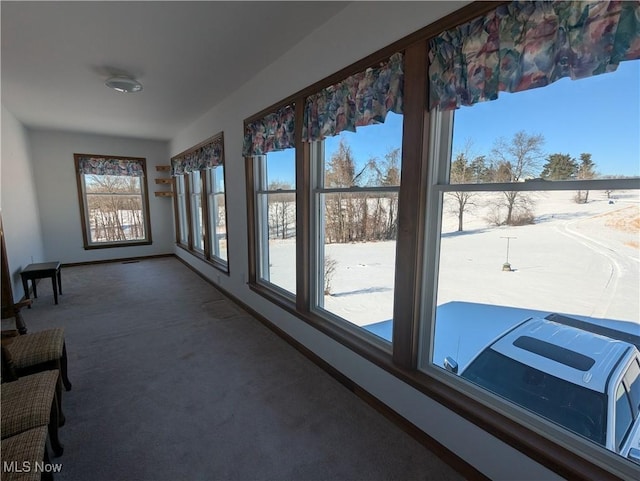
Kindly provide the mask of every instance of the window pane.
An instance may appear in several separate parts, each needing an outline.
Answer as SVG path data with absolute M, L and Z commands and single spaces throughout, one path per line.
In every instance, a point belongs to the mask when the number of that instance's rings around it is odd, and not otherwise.
M 139 177 L 100 175 L 84 175 L 85 191 L 85 196 L 91 243 L 145 240 L 146 238 L 141 182 Z
M 213 233 L 212 238 L 212 255 L 216 256 L 225 261 L 227 260 L 227 244 L 226 221 L 225 198 L 224 192 L 217 194 L 210 194 L 209 199 L 210 227 Z
M 324 142 L 325 155 L 324 184 L 325 188 L 374 187 L 400 186 L 402 130 L 403 116 L 389 112 L 384 123 L 357 128 L 357 132 L 343 132 L 338 136 L 326 138 Z
M 185 175 L 175 176 L 176 194 L 179 226 L 179 234 L 180 242 L 184 245 L 188 245 L 188 224 L 186 204 L 185 181 Z
M 362 326 L 390 342 L 392 329 L 397 217 L 398 193 L 331 193 L 323 195 L 324 229 L 323 259 L 324 267 L 321 273 L 323 296 L 318 306 L 358 326 Z
M 470 107 L 463 107 L 455 112 L 450 183 L 519 182 L 540 177 L 546 180 L 579 180 L 618 177 L 640 177 L 640 143 L 637 136 L 640 131 L 640 61 L 627 61 L 620 64 L 615 72 L 574 81 L 565 78 L 543 88 L 538 88 L 512 94 L 501 92 L 498 100 L 478 103 Z
M 638 360 L 633 360 L 627 372 L 624 377 L 624 381 L 630 394 L 634 416 L 637 418 L 640 410 L 640 365 Z
M 224 185 L 224 175 L 223 166 L 219 166 L 207 170 L 207 193 L 208 211 L 209 215 L 208 224 L 211 240 L 210 255 L 223 261 L 227 261 L 227 239 L 226 216 Z
M 296 293 L 296 210 L 295 187 L 295 149 L 288 149 L 283 151 L 273 152 L 255 159 L 258 164 L 259 178 L 257 184 L 260 191 L 257 195 L 256 213 L 258 217 L 258 275 L 261 280 L 268 282 L 291 293 Z
M 316 144 L 313 152 L 318 173 L 314 209 L 321 217 L 316 220 L 317 278 L 316 285 L 317 307 L 390 342 L 392 337 L 396 242 L 398 215 L 398 189 L 400 181 L 402 131 L 402 116 L 390 113 L 384 124 L 360 127 L 354 132 L 342 132 L 339 136 L 325 139 L 323 144 Z
M 640 222 L 640 189 L 612 179 L 640 178 L 640 116 L 640 61 L 623 62 L 615 72 L 579 80 L 562 79 L 550 85 L 513 94 L 501 93 L 498 99 L 438 115 L 433 125 L 437 184 L 429 193 L 427 269 L 427 335 L 423 351 L 429 353 L 427 361 L 472 381 L 518 405 L 610 449 L 618 449 L 621 434 L 614 435 L 614 412 L 594 412 L 595 402 L 583 402 L 591 395 L 603 396 L 608 406 L 615 404 L 608 386 L 615 383 L 611 366 L 637 348 L 624 340 L 640 329 L 640 272 L 638 265 Z M 576 181 L 575 190 L 558 190 L 550 181 Z M 486 185 L 473 191 L 474 184 L 513 183 L 513 192 Z M 608 179 L 609 190 L 596 190 L 595 179 Z M 495 360 L 485 362 L 493 350 L 502 357 L 498 368 Z M 589 393 L 574 397 L 579 388 L 587 388 Z M 450 190 L 459 184 L 468 184 L 458 192 Z M 453 131 L 447 131 L 453 118 Z
M 621 447 L 627 433 L 633 421 L 630 403 L 627 393 L 623 385 L 621 383 L 617 388 L 616 392 L 615 415 L 615 444 L 618 449 Z
M 467 368 L 480 369 L 473 357 L 485 352 L 496 338 L 531 317 L 544 318 L 554 313 L 588 322 L 570 336 L 567 329 L 557 325 L 557 332 L 546 338 L 543 330 L 534 331 L 533 338 L 547 342 L 562 338 L 568 350 L 555 354 L 546 347 L 533 355 L 509 346 L 531 365 L 541 362 L 543 367 L 537 366 L 544 374 L 588 387 L 604 396 L 607 392 L 595 375 L 588 385 L 583 382 L 585 372 L 580 371 L 579 363 L 572 364 L 567 357 L 596 359 L 605 348 L 614 356 L 614 347 L 606 343 L 599 344 L 586 329 L 611 328 L 606 335 L 615 338 L 615 332 L 637 334 L 640 321 L 640 272 L 638 268 L 638 234 L 640 215 L 640 191 L 589 191 L 465 192 L 464 230 L 460 230 L 461 193 L 441 193 L 442 211 L 434 342 L 432 363 L 443 368 L 446 356 L 455 359 L 461 376 L 468 377 Z M 480 384 L 524 407 L 562 424 L 568 429 L 598 442 L 596 431 L 585 426 L 591 421 L 579 420 L 580 413 L 598 424 L 605 423 L 588 414 L 586 404 L 573 401 L 566 406 L 576 411 L 575 417 L 555 418 L 529 398 L 510 391 L 506 385 L 495 388 Z M 504 225 L 508 207 L 513 200 L 512 225 Z M 539 396 L 550 399 L 552 387 L 547 382 Z M 578 200 L 588 196 L 588 204 Z M 599 363 L 593 370 L 603 369 Z M 508 382 L 513 388 L 515 379 Z
M 193 248 L 202 252 L 204 251 L 204 233 L 202 229 L 203 223 L 202 194 L 201 196 L 201 177 L 199 171 L 194 171 L 189 174 L 191 181 L 190 185 L 191 189 L 190 197 L 191 197 L 191 214 L 193 243 Z
M 474 206 L 465 216 L 464 231 L 458 231 L 458 200 L 454 194 L 444 193 L 437 298 L 437 333 L 449 322 L 462 322 L 453 333 L 455 338 L 448 338 L 444 331 L 436 339 L 434 362 L 440 364 L 445 354 L 439 348 L 439 340 L 450 346 L 459 342 L 460 357 L 464 350 L 466 360 L 507 327 L 533 314 L 561 313 L 591 318 L 593 322 L 618 321 L 612 325 L 637 329 L 640 310 L 640 273 L 637 267 L 638 246 L 638 220 L 640 216 L 640 191 L 589 191 L 590 202 L 586 204 L 575 203 L 576 192 L 559 191 L 537 192 L 518 192 L 516 200 L 519 206 L 514 216 L 522 219 L 523 226 L 500 226 L 506 211 L 506 196 L 499 192 L 479 192 L 467 193 Z M 489 308 L 508 315 L 497 317 L 487 316 Z M 466 321 L 452 319 L 464 311 Z M 612 203 L 610 197 L 620 199 Z

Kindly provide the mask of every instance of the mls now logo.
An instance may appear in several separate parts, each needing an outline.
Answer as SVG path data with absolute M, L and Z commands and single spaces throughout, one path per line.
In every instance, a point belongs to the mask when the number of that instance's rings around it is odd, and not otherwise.
M 62 469 L 63 464 L 56 464 L 40 462 L 22 461 L 24 462 L 12 461 L 3 461 L 2 466 L 3 472 L 8 473 L 59 473 Z

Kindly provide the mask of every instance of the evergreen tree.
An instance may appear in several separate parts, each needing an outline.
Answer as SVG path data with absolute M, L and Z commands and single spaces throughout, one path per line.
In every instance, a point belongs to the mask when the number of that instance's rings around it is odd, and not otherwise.
M 473 183 L 482 183 L 491 181 L 492 175 L 492 170 L 490 166 L 487 166 L 485 156 L 479 156 L 469 163 L 469 168 L 471 172 L 471 177 L 470 181 Z
M 568 180 L 574 178 L 578 171 L 578 163 L 568 154 L 562 154 L 556 153 L 548 156 L 540 177 L 547 180 Z

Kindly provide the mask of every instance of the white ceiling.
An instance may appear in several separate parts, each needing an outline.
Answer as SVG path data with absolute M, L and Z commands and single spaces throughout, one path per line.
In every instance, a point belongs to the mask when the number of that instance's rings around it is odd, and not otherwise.
M 235 1 L 164 2 L 158 1 L 9 2 L 2 0 L 1 5 L 1 103 L 28 127 L 66 130 L 153 139 L 169 139 L 208 110 L 307 35 L 346 6 L 349 2 L 257 2 Z M 116 73 L 127 73 L 138 79 L 145 88 L 139 93 L 119 93 L 106 87 L 103 80 Z

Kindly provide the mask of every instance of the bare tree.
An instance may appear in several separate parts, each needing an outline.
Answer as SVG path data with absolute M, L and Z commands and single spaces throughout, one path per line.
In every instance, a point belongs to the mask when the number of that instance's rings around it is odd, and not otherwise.
M 335 242 L 341 243 L 348 242 L 390 239 L 395 239 L 397 232 L 398 193 L 360 191 L 338 192 L 325 195 L 325 240 L 330 243 Z M 357 169 L 351 150 L 345 140 L 341 139 L 337 149 L 332 155 L 325 172 L 325 187 L 330 188 L 345 188 L 374 186 L 381 187 L 397 187 L 400 183 L 400 149 L 391 149 L 384 157 L 383 161 L 373 157 Z
M 530 135 L 523 131 L 518 131 L 509 142 L 501 138 L 496 141 L 492 150 L 492 155 L 496 162 L 497 167 L 495 180 L 499 182 L 512 183 L 523 181 L 528 177 L 532 177 L 539 167 L 540 162 L 543 156 L 542 147 L 545 138 L 540 134 Z M 514 191 L 503 191 L 504 205 L 506 209 L 506 216 L 504 224 L 511 225 L 522 223 L 521 215 L 516 213 L 519 207 L 533 204 L 525 193 Z M 531 211 L 523 213 L 527 217 L 531 216 Z
M 348 242 L 353 237 L 353 229 L 354 207 L 351 203 L 353 195 L 338 193 L 327 195 L 325 204 L 326 216 L 325 230 L 329 242 Z M 325 174 L 325 186 L 331 188 L 349 188 L 353 186 L 356 175 L 355 168 L 355 162 L 350 148 L 344 139 L 341 139 L 336 152 L 331 156 Z
M 116 241 L 144 238 L 144 226 L 140 192 L 140 179 L 136 177 L 103 175 L 91 175 L 86 177 L 86 196 L 90 222 L 93 226 L 91 238 L 95 241 Z
M 596 174 L 595 171 L 595 163 L 592 161 L 590 153 L 582 153 L 580 156 L 580 162 L 577 167 L 577 173 L 576 178 L 579 180 L 589 180 L 594 178 Z M 585 204 L 588 202 L 589 192 L 588 190 L 584 191 L 578 190 L 574 199 L 577 203 L 581 203 Z
M 471 156 L 472 142 L 467 140 L 462 151 L 457 154 L 455 159 L 451 164 L 449 179 L 450 184 L 467 184 L 476 182 L 483 169 L 484 157 L 476 157 L 472 163 L 470 160 Z M 457 215 L 458 219 L 458 232 L 463 231 L 464 212 L 474 205 L 473 199 L 476 194 L 472 192 L 464 191 L 457 191 L 455 192 L 448 192 L 447 196 L 452 199 L 454 205 L 452 209 L 453 213 Z
M 324 295 L 331 295 L 331 285 L 337 264 L 337 261 L 328 255 L 325 255 L 324 262 Z
M 292 212 L 295 212 L 295 198 L 294 194 L 287 192 L 276 193 L 279 191 L 285 191 L 294 189 L 291 185 L 283 181 L 275 180 L 269 183 L 268 190 L 277 192 L 273 194 L 269 194 L 269 228 L 275 237 L 279 237 L 283 239 L 289 238 L 289 225 L 292 219 Z

